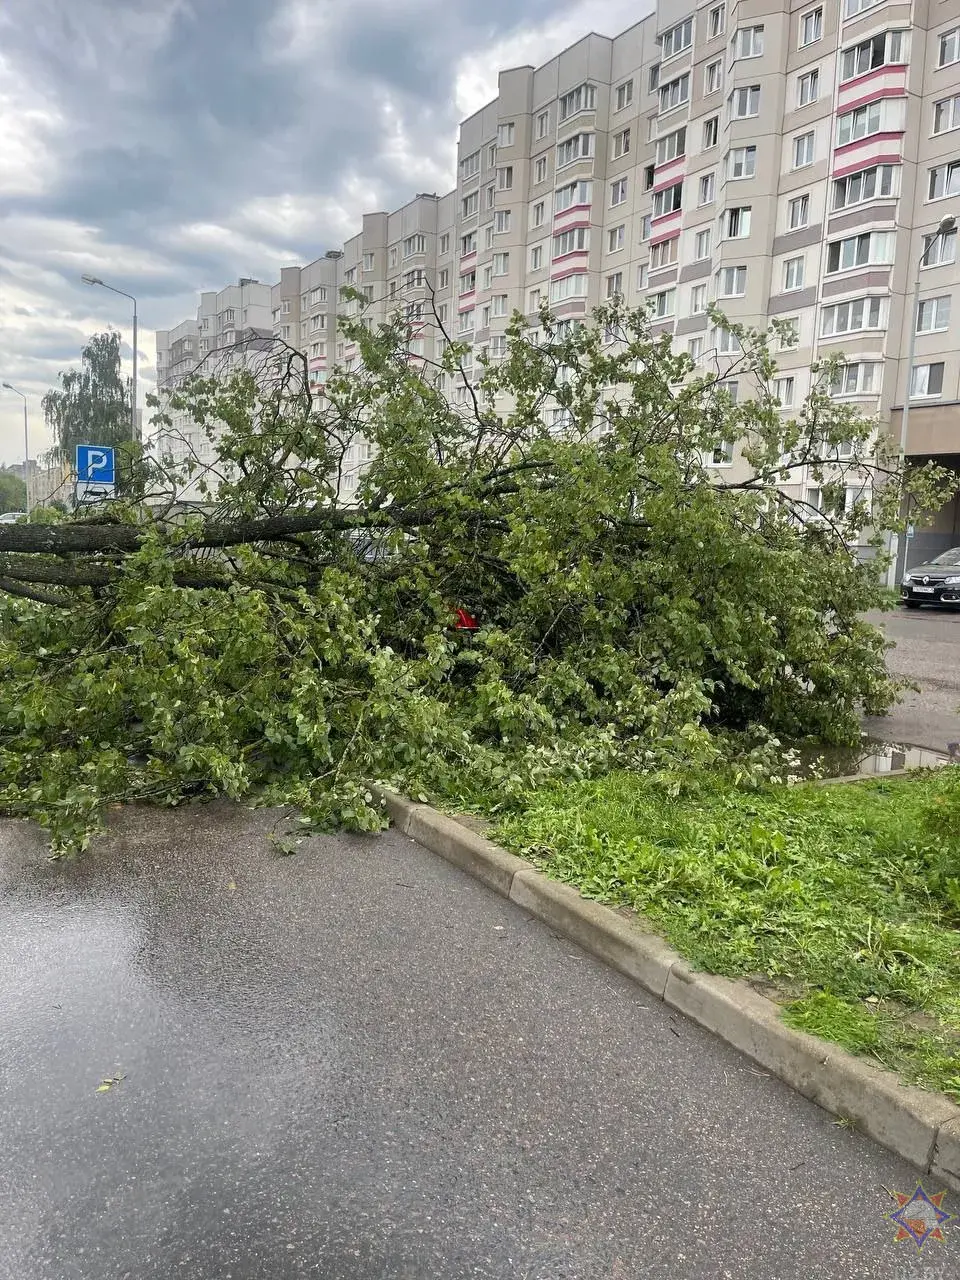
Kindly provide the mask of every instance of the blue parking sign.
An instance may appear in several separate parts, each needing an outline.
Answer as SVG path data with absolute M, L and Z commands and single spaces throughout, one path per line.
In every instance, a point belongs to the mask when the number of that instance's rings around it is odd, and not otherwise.
M 113 447 L 94 445 L 76 445 L 76 467 L 78 482 L 82 485 L 113 486 L 115 482 L 115 452 Z

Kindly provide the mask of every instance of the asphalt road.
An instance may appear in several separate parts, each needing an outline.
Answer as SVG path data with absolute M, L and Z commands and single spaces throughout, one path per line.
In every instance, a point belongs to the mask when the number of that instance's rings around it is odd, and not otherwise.
M 887 1190 L 913 1190 L 913 1169 L 828 1116 L 520 911 L 401 836 L 314 839 L 294 858 L 273 857 L 263 836 L 270 816 L 221 806 L 117 812 L 111 836 L 77 862 L 50 863 L 27 824 L 0 822 L 0 1060 L 3 1094 L 0 1158 L 0 1280 L 357 1280 L 490 1277 L 526 1280 L 806 1280 L 960 1275 L 960 1225 L 919 1255 L 912 1244 L 895 1244 Z
M 888 657 L 888 666 L 893 673 L 907 678 L 919 686 L 919 691 L 905 691 L 902 702 L 887 717 L 869 718 L 864 722 L 866 730 L 875 737 L 944 750 L 949 742 L 960 741 L 960 611 L 934 609 L 908 610 L 900 608 L 885 614 L 871 615 L 871 620 L 880 625 L 895 644 Z

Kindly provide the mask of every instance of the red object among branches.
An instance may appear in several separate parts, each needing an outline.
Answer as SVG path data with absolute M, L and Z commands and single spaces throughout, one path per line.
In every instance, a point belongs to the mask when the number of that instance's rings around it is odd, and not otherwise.
M 472 632 L 479 630 L 479 623 L 469 611 L 459 606 L 455 611 L 456 619 L 455 626 L 457 630 Z

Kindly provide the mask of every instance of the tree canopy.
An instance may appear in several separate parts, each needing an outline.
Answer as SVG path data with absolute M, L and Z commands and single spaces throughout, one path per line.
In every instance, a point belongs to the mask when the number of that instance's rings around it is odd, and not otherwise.
M 647 314 L 612 303 L 581 327 L 542 314 L 536 332 L 515 317 L 503 360 L 480 359 L 466 383 L 467 348 L 450 341 L 436 363 L 413 353 L 411 330 L 399 319 L 374 331 L 345 320 L 363 364 L 333 373 L 317 397 L 303 356 L 280 343 L 257 368 L 189 382 L 163 410 L 188 415 L 217 440 L 215 463 L 144 464 L 124 502 L 43 525 L 0 527 L 0 643 L 6 677 L 0 691 L 0 805 L 43 822 L 58 852 L 83 846 L 107 803 L 134 798 L 169 804 L 210 793 L 295 805 L 311 823 L 376 826 L 366 786 L 379 779 L 418 793 L 466 795 L 477 785 L 510 796 L 546 777 L 581 777 L 614 764 L 647 770 L 739 759 L 746 773 L 771 758 L 770 738 L 851 741 L 862 709 L 880 711 L 896 693 L 884 665 L 884 637 L 862 615 L 884 601 L 885 533 L 897 525 L 905 485 L 920 506 L 940 505 L 947 482 L 934 467 L 903 476 L 875 424 L 830 396 L 831 367 L 820 368 L 806 403 L 786 414 L 773 392 L 776 368 L 766 334 L 728 325 L 741 354 L 698 366 L 651 330 Z M 178 495 L 197 477 L 210 488 L 206 509 L 184 511 Z M 801 466 L 820 498 L 788 484 Z M 743 462 L 726 470 L 712 466 L 733 449 Z
M 22 512 L 26 510 L 26 486 L 23 477 L 10 470 L 4 468 L 0 473 L 0 514 L 11 512 Z
M 82 368 L 61 372 L 58 376 L 58 387 L 45 394 L 42 403 L 43 414 L 54 439 L 51 455 L 57 461 L 73 462 L 77 444 L 119 445 L 131 439 L 129 390 L 121 372 L 120 334 L 112 330 L 94 334 L 82 349 Z

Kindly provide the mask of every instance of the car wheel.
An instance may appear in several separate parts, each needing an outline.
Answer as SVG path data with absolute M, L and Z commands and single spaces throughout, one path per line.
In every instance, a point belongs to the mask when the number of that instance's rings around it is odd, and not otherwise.
M 909 600 L 904 600 L 903 603 L 907 609 L 919 609 L 922 602 Z

